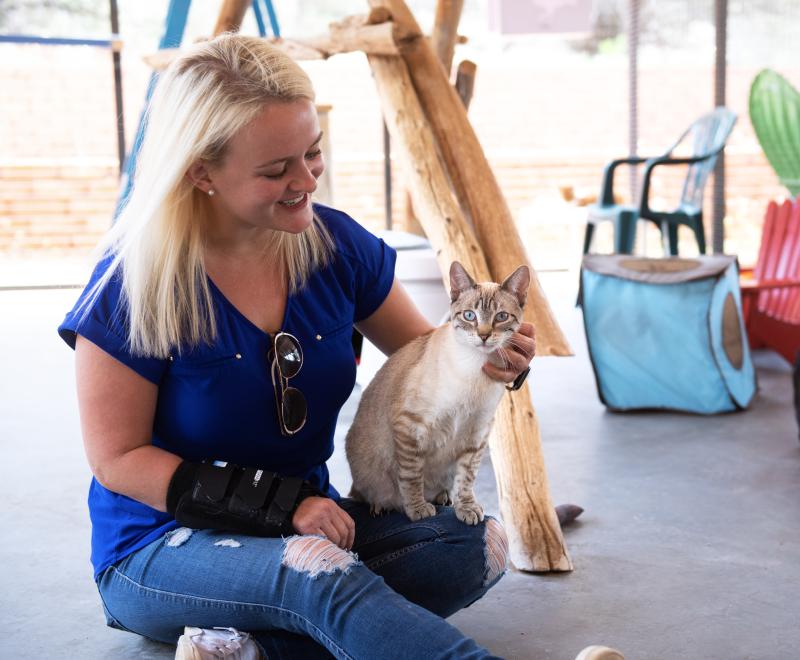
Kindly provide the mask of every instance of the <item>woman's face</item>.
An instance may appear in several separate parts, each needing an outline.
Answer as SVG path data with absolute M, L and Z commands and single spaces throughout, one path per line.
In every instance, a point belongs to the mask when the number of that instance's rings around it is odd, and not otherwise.
M 311 194 L 317 188 L 317 180 L 324 170 L 324 163 L 320 148 L 322 135 L 315 106 L 310 100 L 297 100 L 290 102 L 275 102 L 267 104 L 258 116 L 232 138 L 220 163 L 206 164 L 210 188 L 215 192 L 209 199 L 219 228 L 236 226 L 255 227 L 297 233 L 307 228 L 312 222 Z

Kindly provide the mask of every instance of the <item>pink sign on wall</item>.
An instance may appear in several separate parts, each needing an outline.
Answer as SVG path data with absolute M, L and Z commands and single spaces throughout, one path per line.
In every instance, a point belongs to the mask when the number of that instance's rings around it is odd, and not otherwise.
M 592 0 L 489 0 L 489 26 L 491 30 L 505 34 L 515 34 L 587 32 L 591 27 L 591 18 Z

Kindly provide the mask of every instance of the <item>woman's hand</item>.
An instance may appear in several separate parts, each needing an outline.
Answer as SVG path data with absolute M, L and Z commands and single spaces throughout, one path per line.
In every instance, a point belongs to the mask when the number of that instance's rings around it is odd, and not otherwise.
M 536 346 L 534 326 L 530 323 L 524 321 L 512 336 L 506 347 L 492 356 L 495 360 L 486 362 L 483 366 L 484 372 L 492 379 L 505 383 L 511 382 L 523 371 L 528 367 L 535 354 Z M 502 367 L 496 364 L 501 361 Z
M 352 518 L 332 499 L 312 496 L 303 500 L 296 510 L 292 519 L 292 524 L 297 533 L 302 535 L 317 534 L 324 536 L 333 543 L 346 550 L 350 550 L 353 546 L 355 534 L 355 524 Z

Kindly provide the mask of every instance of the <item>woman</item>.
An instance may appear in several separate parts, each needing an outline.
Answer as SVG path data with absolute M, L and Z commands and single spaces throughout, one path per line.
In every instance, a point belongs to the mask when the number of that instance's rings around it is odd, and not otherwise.
M 226 35 L 195 47 L 162 74 L 153 97 L 131 197 L 101 247 L 103 257 L 85 291 L 58 331 L 76 351 L 77 388 L 85 450 L 94 476 L 89 497 L 95 577 L 109 625 L 173 644 L 188 625 L 178 652 L 186 657 L 227 636 L 229 650 L 253 643 L 236 632 L 202 630 L 220 626 L 249 631 L 268 657 L 482 658 L 490 655 L 442 619 L 482 596 L 502 575 L 506 567 L 505 535 L 495 519 L 474 527 L 461 524 L 446 506 L 433 518 L 413 524 L 400 513 L 372 519 L 363 505 L 341 498 L 330 483 L 325 462 L 331 455 L 337 413 L 354 386 L 355 367 L 349 338 L 353 324 L 388 354 L 431 328 L 393 277 L 395 253 L 343 213 L 312 204 L 311 197 L 324 167 L 311 81 L 292 60 L 259 39 Z M 487 365 L 489 376 L 508 382 L 524 370 L 534 352 L 531 326 L 525 326 L 507 372 Z

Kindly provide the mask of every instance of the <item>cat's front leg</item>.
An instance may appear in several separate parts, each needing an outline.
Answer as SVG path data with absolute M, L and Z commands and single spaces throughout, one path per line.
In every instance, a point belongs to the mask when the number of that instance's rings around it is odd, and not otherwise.
M 395 444 L 395 453 L 398 469 L 398 484 L 404 512 L 413 521 L 433 516 L 437 513 L 434 505 L 426 501 L 424 495 L 424 453 L 421 447 L 421 440 L 427 436 L 427 430 L 421 418 L 412 413 L 403 413 L 394 422 L 393 428 Z
M 475 525 L 484 520 L 484 513 L 480 504 L 476 502 L 474 495 L 474 483 L 485 446 L 485 442 L 479 446 L 466 449 L 457 459 L 453 490 L 455 494 L 454 509 L 456 516 L 466 524 Z

